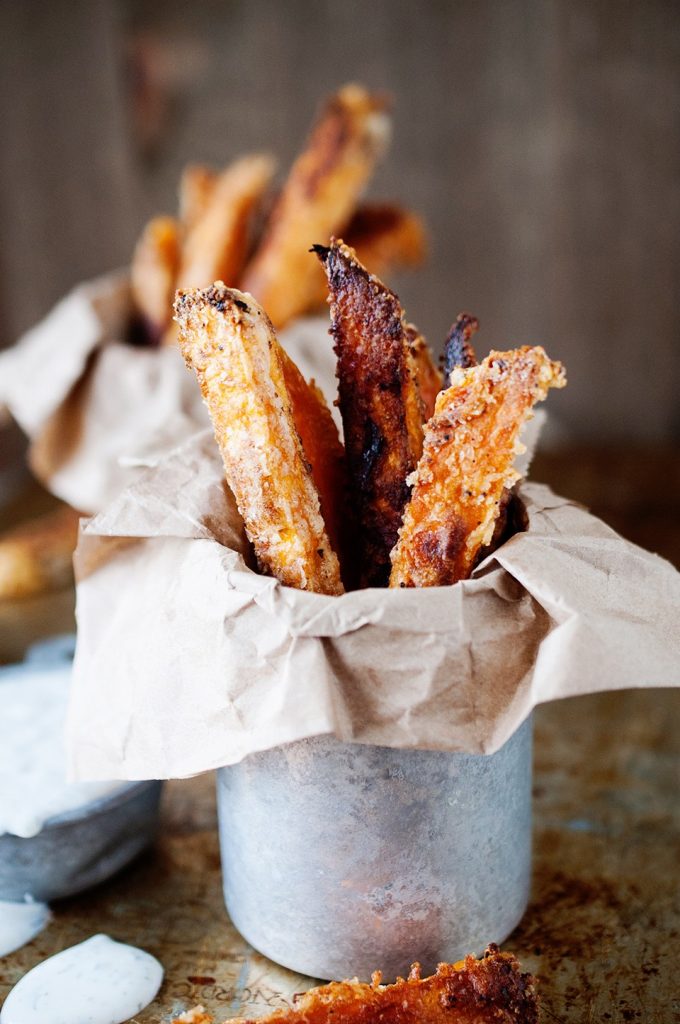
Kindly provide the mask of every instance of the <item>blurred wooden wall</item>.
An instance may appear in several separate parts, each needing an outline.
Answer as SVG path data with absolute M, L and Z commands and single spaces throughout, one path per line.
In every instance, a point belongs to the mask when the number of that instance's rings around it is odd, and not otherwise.
M 270 148 L 286 167 L 301 144 L 320 96 L 352 78 L 395 94 L 394 145 L 371 190 L 374 194 L 398 199 L 422 211 L 430 222 L 432 259 L 427 271 L 395 282 L 410 314 L 437 344 L 457 311 L 469 309 L 481 319 L 480 348 L 538 341 L 567 363 L 571 386 L 551 400 L 555 438 L 595 441 L 678 439 L 680 387 L 678 277 L 680 261 L 678 144 L 680 39 L 677 4 L 660 0 L 371 0 L 224 0 L 51 0 L 9 0 L 0 6 L 3 57 L 0 67 L 0 303 L 3 344 L 8 344 L 75 282 L 125 262 L 145 217 L 174 207 L 177 176 L 185 160 L 223 163 L 244 150 Z

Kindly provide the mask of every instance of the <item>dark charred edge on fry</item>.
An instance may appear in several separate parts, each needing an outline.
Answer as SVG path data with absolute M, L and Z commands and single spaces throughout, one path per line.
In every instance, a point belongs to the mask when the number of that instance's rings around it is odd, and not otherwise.
M 244 313 L 254 313 L 250 306 L 240 298 L 236 298 L 236 291 L 219 282 L 215 283 L 206 288 L 181 289 L 176 292 L 173 307 L 175 314 L 174 319 L 178 321 L 181 315 L 189 312 L 193 309 L 210 305 L 219 312 L 224 313 L 230 306 L 235 306 Z
M 402 388 L 410 367 L 405 363 L 389 376 L 382 374 L 380 359 L 375 360 L 376 379 L 371 381 L 372 389 L 391 405 L 384 418 L 390 432 L 389 437 L 371 415 L 373 410 L 357 374 L 351 344 L 343 344 L 338 311 L 342 295 L 349 296 L 348 317 L 361 301 L 367 306 L 361 316 L 362 323 L 389 343 L 401 345 L 404 352 L 409 351 L 403 310 L 397 296 L 375 275 L 369 273 L 343 241 L 332 237 L 330 246 L 316 244 L 311 249 L 321 260 L 328 278 L 331 308 L 331 332 L 338 361 L 338 402 L 343 420 L 350 496 L 356 506 L 359 526 L 359 580 L 361 586 L 386 586 L 391 571 L 390 552 L 396 543 L 404 509 L 411 492 L 406 479 L 415 467 L 418 456 L 409 457 L 407 411 L 403 401 Z M 390 453 L 402 463 L 396 472 L 388 472 L 386 458 Z M 351 297 L 358 289 L 363 289 L 366 295 Z
M 444 379 L 443 388 L 448 387 L 450 382 L 449 378 L 452 371 L 455 367 L 468 368 L 477 365 L 477 358 L 470 340 L 479 328 L 479 322 L 476 317 L 466 313 L 460 313 L 450 330 L 445 343 L 443 365 Z

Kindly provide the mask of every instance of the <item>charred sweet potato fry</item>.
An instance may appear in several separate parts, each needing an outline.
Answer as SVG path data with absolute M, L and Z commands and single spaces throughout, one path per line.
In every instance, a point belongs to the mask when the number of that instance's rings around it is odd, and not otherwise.
M 175 283 L 180 257 L 180 234 L 178 221 L 168 216 L 160 216 L 151 220 L 146 226 L 136 245 L 131 264 L 131 288 L 133 300 L 139 315 L 147 340 L 153 344 L 158 343 L 171 319 Z
M 377 278 L 369 274 L 343 242 L 333 240 L 330 247 L 314 246 L 325 269 L 329 285 L 333 337 L 338 360 L 339 406 L 343 422 L 351 505 L 356 510 L 359 532 L 359 578 L 362 586 L 384 586 L 389 574 L 389 553 L 395 543 L 409 491 L 406 479 L 416 465 L 422 449 L 422 411 L 413 361 L 401 306 L 397 297 Z
M 383 98 L 369 93 L 359 85 L 347 85 L 328 101 L 312 131 L 307 147 L 294 164 L 275 206 L 261 242 L 242 280 L 241 287 L 254 295 L 267 311 L 275 327 L 280 327 L 312 306 L 319 291 L 318 269 L 309 253 L 310 246 L 319 240 L 326 241 L 348 222 L 377 161 L 386 147 L 389 134 L 389 122 Z
M 309 991 L 296 998 L 294 1008 L 277 1010 L 265 1018 L 231 1020 L 224 1024 L 379 1024 L 488 1024 L 538 1024 L 538 999 L 535 980 L 529 973 L 523 973 L 514 955 L 500 952 L 497 946 L 491 944 L 480 961 L 471 955 L 456 964 L 440 964 L 434 975 L 422 979 L 419 964 L 414 964 L 407 979 L 398 979 L 394 984 L 382 985 L 380 973 L 376 971 L 370 984 L 355 981 L 335 982 Z
M 204 287 L 219 279 L 234 284 L 240 276 L 247 254 L 251 220 L 271 181 L 275 165 L 270 156 L 252 155 L 241 158 L 231 165 L 217 178 L 202 215 L 198 218 L 185 238 L 176 286 L 181 289 Z
M 297 366 L 284 350 L 279 346 L 284 378 L 290 399 L 294 423 L 301 440 L 305 455 L 311 467 L 312 477 L 319 495 L 321 511 L 333 550 L 339 554 L 344 577 L 344 566 L 349 557 L 348 547 L 351 542 L 347 496 L 347 480 L 344 447 L 340 439 L 338 429 L 323 394 L 313 381 L 307 382 Z
M 217 172 L 201 164 L 189 164 L 184 169 L 181 176 L 179 188 L 179 216 L 185 231 L 190 231 L 203 215 L 212 197 L 218 178 Z
M 188 365 L 195 371 L 212 420 L 226 475 L 262 571 L 276 576 L 284 585 L 326 594 L 339 594 L 343 591 L 338 560 L 328 538 L 320 509 L 319 498 L 293 417 L 280 348 L 267 315 L 250 296 L 218 282 L 209 288 L 177 292 L 175 306 L 181 350 Z
M 454 368 L 468 368 L 477 365 L 476 355 L 470 340 L 480 325 L 477 318 L 466 313 L 462 313 L 457 318 L 450 330 L 445 343 L 444 354 L 444 387 L 449 387 L 450 375 Z
M 426 422 L 433 414 L 436 398 L 442 386 L 442 374 L 435 364 L 432 353 L 424 337 L 413 324 L 407 324 L 405 328 L 408 342 L 414 364 L 419 392 L 422 405 L 423 421 Z
M 412 491 L 392 559 L 391 587 L 419 587 L 451 584 L 469 576 L 481 551 L 492 539 L 504 491 L 519 478 L 513 463 L 521 427 L 530 416 L 534 403 L 544 400 L 550 387 L 562 387 L 566 382 L 562 366 L 550 360 L 541 347 L 526 347 L 506 352 L 492 352 L 479 366 L 453 369 L 450 386 L 438 396 L 434 415 L 426 426 L 423 455 L 411 479 Z

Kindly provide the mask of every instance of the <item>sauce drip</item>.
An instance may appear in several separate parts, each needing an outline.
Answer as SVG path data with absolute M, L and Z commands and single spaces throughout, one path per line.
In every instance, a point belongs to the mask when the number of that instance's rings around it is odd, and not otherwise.
M 146 1007 L 156 996 L 163 980 L 163 967 L 154 957 L 140 949 L 117 942 L 100 933 L 41 962 L 25 975 L 10 992 L 0 1013 L 0 1024 L 122 1024 Z
M 0 901 L 0 958 L 17 950 L 29 942 L 44 929 L 50 919 L 50 912 L 46 904 L 32 901 L 22 902 L 10 902 Z

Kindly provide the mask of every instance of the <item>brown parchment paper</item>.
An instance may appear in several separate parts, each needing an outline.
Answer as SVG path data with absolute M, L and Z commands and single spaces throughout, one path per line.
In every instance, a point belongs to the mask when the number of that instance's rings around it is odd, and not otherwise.
M 12 348 L 0 355 L 0 407 L 8 410 L 30 439 L 29 460 L 33 472 L 50 491 L 79 510 L 90 513 L 98 511 L 136 477 L 139 466 L 153 461 L 160 453 L 170 450 L 209 422 L 194 375 L 188 371 L 176 346 L 153 348 L 135 346 L 125 342 L 132 311 L 128 272 L 120 271 L 78 286 Z M 291 325 L 280 338 L 305 375 L 314 377 L 331 402 L 335 396 L 334 361 L 326 318 L 310 318 Z
M 223 479 L 221 461 L 210 430 L 198 435 L 150 469 L 96 518 L 83 523 L 77 557 L 79 634 L 68 731 L 71 771 L 77 779 L 181 777 L 240 760 L 249 753 L 317 734 L 333 734 L 343 740 L 399 747 L 489 753 L 497 750 L 538 703 L 597 690 L 676 685 L 680 682 L 680 576 L 666 561 L 627 542 L 585 510 L 535 483 L 521 488 L 530 523 L 478 567 L 471 579 L 450 587 L 419 590 L 363 590 L 332 598 L 296 591 L 251 570 L 240 518 Z

